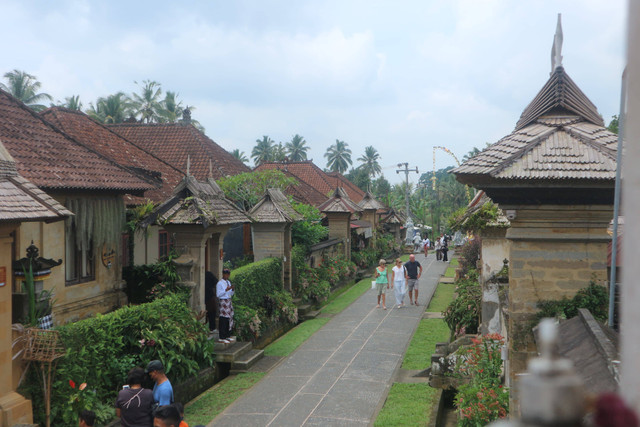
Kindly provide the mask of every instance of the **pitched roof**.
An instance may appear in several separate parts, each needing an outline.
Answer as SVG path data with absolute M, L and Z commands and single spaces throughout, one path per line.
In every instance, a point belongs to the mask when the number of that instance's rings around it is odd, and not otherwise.
M 331 198 L 319 206 L 318 207 L 319 210 L 324 213 L 334 212 L 353 213 L 358 212 L 362 212 L 363 209 L 350 199 L 347 193 L 342 187 L 335 188 L 335 190 Z
M 250 221 L 249 217 L 232 202 L 225 198 L 224 194 L 212 177 L 204 181 L 198 181 L 193 176 L 183 177 L 183 179 L 174 190 L 174 194 L 154 210 L 152 214 L 143 222 L 143 227 L 157 221 L 163 224 L 201 225 L 205 228 L 214 225 L 224 225 Z
M 251 171 L 251 169 L 238 160 L 191 124 L 160 124 L 122 123 L 122 124 L 107 125 L 117 133 L 146 151 L 157 156 L 178 169 L 185 171 L 188 157 L 190 161 L 190 174 L 199 180 L 206 180 L 210 175 L 215 179 Z
M 278 189 L 268 189 L 263 198 L 250 210 L 249 214 L 256 222 L 288 223 L 301 220 L 302 216 L 295 211 L 284 194 Z
M 397 212 L 394 208 L 390 208 L 388 212 L 382 217 L 381 221 L 382 223 L 395 224 L 405 224 L 406 220 L 406 218 L 401 213 Z
M 452 171 L 460 182 L 470 185 L 508 180 L 529 181 L 560 181 L 587 182 L 595 180 L 615 180 L 616 164 L 617 136 L 604 127 L 604 123 L 596 108 L 559 65 L 554 70 L 546 84 L 524 111 L 513 132 L 466 161 Z
M 52 107 L 40 113 L 47 121 L 79 142 L 97 151 L 104 156 L 118 163 L 139 171 L 147 175 L 150 181 L 154 182 L 157 188 L 147 191 L 144 198 L 159 203 L 169 197 L 184 175 L 181 169 L 173 166 L 156 156 L 146 151 L 80 111 L 70 110 L 59 107 Z M 130 204 L 142 202 L 141 198 L 129 197 L 126 202 Z
M 54 199 L 18 174 L 14 160 L 0 140 L 0 221 L 44 221 L 49 222 L 61 220 L 73 214 Z
M 142 175 L 118 164 L 79 143 L 71 137 L 58 130 L 45 120 L 9 94 L 0 89 L 0 138 L 15 160 L 18 173 L 40 188 L 57 189 L 109 190 L 142 194 L 143 190 L 154 188 Z
M 343 187 L 350 199 L 356 202 L 360 202 L 364 197 L 365 193 L 342 175 L 336 172 L 326 173 L 311 161 L 289 162 L 284 163 L 276 162 L 267 162 L 259 165 L 253 170 L 275 169 L 288 172 L 300 181 L 304 182 L 318 191 L 325 196 L 330 197 L 337 187 Z
M 364 197 L 358 204 L 362 209 L 367 210 L 376 210 L 385 208 L 385 206 L 376 200 L 374 196 L 368 191 L 367 190 Z

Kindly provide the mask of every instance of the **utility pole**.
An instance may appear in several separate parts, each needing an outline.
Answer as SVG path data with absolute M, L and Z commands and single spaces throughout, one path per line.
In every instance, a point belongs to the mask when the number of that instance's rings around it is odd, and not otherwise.
M 402 169 L 397 169 L 396 172 L 398 174 L 404 171 L 405 175 L 405 180 L 406 184 L 405 189 L 405 202 L 406 206 L 407 226 L 406 243 L 407 245 L 412 244 L 413 238 L 413 224 L 410 213 L 409 200 L 409 182 L 408 180 L 409 172 L 413 172 L 415 171 L 417 175 L 419 172 L 417 167 L 409 169 L 408 162 L 403 163 L 398 163 L 398 168 L 404 168 Z

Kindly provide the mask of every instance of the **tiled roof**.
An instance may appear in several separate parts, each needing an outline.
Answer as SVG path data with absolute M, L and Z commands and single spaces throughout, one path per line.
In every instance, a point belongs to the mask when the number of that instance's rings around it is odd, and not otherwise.
M 238 160 L 191 124 L 156 124 L 124 123 L 120 124 L 109 125 L 110 128 L 128 140 L 133 142 L 144 150 L 157 156 L 178 169 L 185 171 L 188 157 L 190 160 L 190 174 L 200 181 L 205 180 L 211 175 L 215 179 L 251 171 L 251 169 Z
M 376 210 L 385 208 L 385 206 L 376 200 L 374 196 L 368 191 L 367 190 L 364 197 L 358 204 L 362 209 L 367 210 Z
M 40 188 L 60 190 L 66 189 L 95 190 L 108 190 L 141 194 L 154 187 L 139 174 L 118 164 L 77 142 L 71 137 L 56 129 L 44 119 L 6 92 L 0 90 L 0 138 L 15 161 L 18 173 Z
M 334 192 L 331 198 L 319 206 L 318 207 L 319 210 L 324 213 L 336 212 L 353 213 L 358 212 L 362 212 L 363 209 L 350 199 L 348 195 L 342 187 L 338 187 Z
M 159 203 L 169 197 L 184 175 L 184 172 L 134 144 L 100 123 L 94 120 L 84 113 L 59 107 L 53 107 L 40 113 L 46 120 L 62 131 L 71 136 L 77 141 L 97 151 L 104 156 L 109 158 L 121 165 L 133 168 L 148 175 L 150 181 L 158 187 L 146 192 L 144 198 Z M 127 197 L 127 204 L 133 204 L 142 202 L 141 198 Z
M 339 173 L 326 173 L 311 161 L 302 161 L 300 162 L 288 162 L 284 163 L 276 162 L 270 162 L 264 163 L 256 167 L 255 170 L 275 169 L 289 172 L 293 176 L 299 180 L 306 183 L 324 195 L 328 197 L 339 187 L 343 187 L 350 199 L 356 202 L 360 202 L 364 197 L 365 193 Z
M 0 222 L 7 221 L 45 221 L 49 222 L 63 219 L 73 214 L 51 197 L 21 176 L 17 172 L 14 160 L 0 141 Z
M 390 208 L 388 212 L 385 214 L 381 220 L 382 223 L 395 224 L 404 224 L 406 221 L 405 217 L 394 209 Z
M 253 207 L 249 213 L 249 216 L 257 222 L 288 223 L 301 220 L 302 216 L 295 211 L 284 194 L 279 189 L 268 189 L 264 197 Z
M 214 225 L 222 225 L 243 222 L 249 222 L 250 218 L 232 202 L 226 199 L 223 192 L 212 178 L 205 181 L 198 181 L 192 176 L 185 177 L 175 189 L 173 195 L 159 206 L 154 211 L 142 224 L 146 226 L 154 222 L 165 224 L 201 225 L 205 228 Z

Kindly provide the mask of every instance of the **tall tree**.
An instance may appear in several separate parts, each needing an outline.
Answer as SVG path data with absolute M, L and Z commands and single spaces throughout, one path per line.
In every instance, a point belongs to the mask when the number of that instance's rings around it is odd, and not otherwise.
M 91 104 L 87 112 L 88 115 L 101 122 L 109 124 L 123 122 L 128 115 L 132 114 L 131 105 L 129 99 L 122 91 L 104 98 L 105 97 L 99 97 L 95 105 Z
M 380 156 L 376 149 L 372 146 L 366 146 L 364 155 L 356 159 L 361 162 L 360 168 L 362 168 L 370 177 L 374 177 L 382 172 L 379 162 Z
M 262 139 L 257 139 L 256 142 L 257 144 L 252 150 L 251 156 L 255 164 L 258 165 L 272 160 L 273 154 L 273 149 L 274 141 L 269 138 L 268 136 L 264 135 Z
M 343 141 L 336 139 L 336 143 L 328 148 L 324 156 L 327 158 L 327 168 L 332 171 L 341 173 L 345 172 L 352 163 L 351 156 L 351 151 L 348 147 L 348 144 Z
M 0 83 L 0 88 L 10 93 L 11 95 L 20 100 L 30 108 L 36 111 L 41 111 L 47 108 L 46 106 L 38 103 L 44 100 L 52 101 L 54 99 L 48 94 L 39 92 L 41 84 L 35 76 L 19 70 L 15 69 L 4 74 L 6 84 Z
M 351 168 L 349 172 L 345 174 L 345 178 L 346 178 L 351 182 L 357 186 L 364 191 L 368 191 L 371 183 L 370 177 L 364 169 L 360 168 Z
M 285 147 L 282 143 L 282 142 L 277 143 L 279 144 L 274 144 L 272 148 L 272 152 L 271 161 L 278 162 L 283 162 L 287 159 Z
M 290 161 L 294 162 L 306 160 L 307 158 L 307 152 L 310 148 L 306 144 L 306 140 L 300 135 L 297 134 L 292 137 L 291 141 L 285 144 L 286 153 Z
M 233 157 L 240 161 L 244 163 L 246 163 L 249 161 L 244 152 L 242 152 L 238 149 L 234 149 L 231 153 Z
M 162 93 L 161 85 L 155 81 L 145 80 L 140 84 L 135 82 L 141 89 L 140 93 L 134 93 L 133 95 L 132 106 L 135 112 L 136 116 L 140 116 L 140 122 L 147 123 L 158 122 L 160 118 L 160 112 L 162 109 L 160 98 Z
M 158 112 L 159 117 L 159 121 L 165 123 L 176 123 L 182 118 L 183 114 L 183 109 L 182 102 L 177 99 L 178 95 L 174 92 L 170 91 L 166 91 L 164 99 L 160 102 L 160 108 Z

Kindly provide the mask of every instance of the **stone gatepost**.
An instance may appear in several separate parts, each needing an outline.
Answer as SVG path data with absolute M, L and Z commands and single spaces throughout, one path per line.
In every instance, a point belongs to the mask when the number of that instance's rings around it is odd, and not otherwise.
M 329 239 L 334 238 L 341 239 L 344 243 L 344 255 L 347 260 L 350 260 L 351 250 L 351 244 L 350 240 L 351 236 L 351 229 L 350 225 L 351 217 L 351 212 L 325 212 L 328 221 L 329 235 Z
M 573 205 L 569 206 L 549 205 L 533 206 L 500 204 L 509 217 L 511 225 L 505 236 L 510 242 L 509 285 L 509 358 L 512 381 L 516 372 L 525 372 L 527 360 L 537 354 L 531 331 L 532 322 L 537 311 L 537 303 L 542 300 L 559 300 L 565 297 L 571 298 L 581 289 L 587 287 L 592 280 L 603 285 L 607 280 L 607 247 L 610 237 L 607 233 L 607 228 L 613 214 L 613 207 L 609 205 Z
M 287 290 L 291 290 L 291 282 L 284 284 L 284 271 L 285 267 L 284 258 L 290 266 L 290 260 L 291 256 L 289 243 L 288 254 L 286 251 L 286 243 L 287 229 L 290 243 L 290 224 L 282 223 L 251 223 L 254 258 L 257 261 L 267 258 L 276 257 L 283 259 L 283 273 L 282 277 L 284 285 Z

